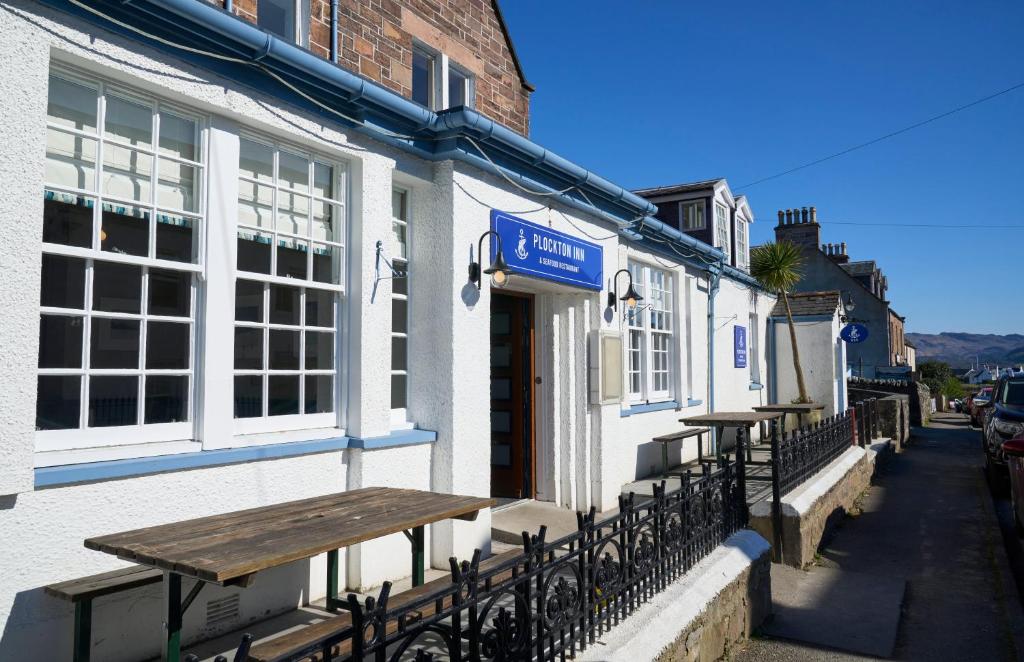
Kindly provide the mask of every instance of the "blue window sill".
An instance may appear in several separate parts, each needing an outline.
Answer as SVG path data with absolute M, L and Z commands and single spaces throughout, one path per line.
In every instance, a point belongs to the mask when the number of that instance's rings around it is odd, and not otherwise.
M 761 390 L 764 388 L 762 384 L 758 383 L 751 383 L 749 386 L 749 390 L 753 391 L 757 390 Z
M 695 399 L 689 399 L 686 406 L 688 407 L 692 407 L 699 406 L 703 404 L 703 400 Z
M 174 471 L 203 468 L 255 461 L 278 459 L 349 449 L 371 450 L 436 442 L 437 432 L 414 429 L 396 431 L 382 437 L 360 438 L 344 436 L 322 439 L 237 448 L 193 452 L 170 455 L 35 468 L 35 489 L 125 478 Z
M 634 405 L 628 409 L 620 410 L 620 417 L 628 417 L 633 415 L 657 411 L 661 411 L 675 409 L 680 409 L 680 404 L 676 401 L 666 401 L 657 403 Z

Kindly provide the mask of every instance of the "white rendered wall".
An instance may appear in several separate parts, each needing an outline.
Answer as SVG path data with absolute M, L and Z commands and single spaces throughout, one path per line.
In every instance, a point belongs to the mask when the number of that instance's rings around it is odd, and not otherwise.
M 827 405 L 822 415 L 829 416 L 836 414 L 842 402 L 846 402 L 844 377 L 845 355 L 841 356 L 843 361 L 837 366 L 836 351 L 839 328 L 838 316 L 830 320 L 802 321 L 799 317 L 795 318 L 796 335 L 806 387 L 811 400 Z M 792 345 L 788 325 L 785 320 L 774 320 L 775 327 L 776 373 L 777 402 L 788 403 L 796 399 L 799 394 L 793 362 Z

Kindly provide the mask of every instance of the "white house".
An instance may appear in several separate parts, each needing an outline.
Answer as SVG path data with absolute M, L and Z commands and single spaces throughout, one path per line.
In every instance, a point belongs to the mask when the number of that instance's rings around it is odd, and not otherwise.
M 724 252 L 654 218 L 656 206 L 489 119 L 513 106 L 489 109 L 487 68 L 470 56 L 464 69 L 448 59 L 466 48 L 425 28 L 415 64 L 405 96 L 331 63 L 316 46 L 317 26 L 255 25 L 201 0 L 76 0 L 72 3 L 12 0 L 0 14 L 3 29 L 2 170 L 7 184 L 2 223 L 8 234 L 0 259 L 3 416 L 0 432 L 0 527 L 9 543 L 0 563 L 0 659 L 61 659 L 70 648 L 72 609 L 42 593 L 46 584 L 119 567 L 120 560 L 83 548 L 86 537 L 375 485 L 549 501 L 568 508 L 612 508 L 623 484 L 651 473 L 660 456 L 650 437 L 676 430 L 681 413 L 744 409 L 767 402 L 769 322 L 774 301 L 745 273 L 747 242 L 722 241 Z M 192 609 L 185 622 L 186 641 L 214 635 L 324 596 L 324 557 L 272 570 L 251 588 L 213 588 L 200 597 L 208 604 L 239 596 L 227 618 L 207 619 L 208 609 Z M 133 660 L 156 654 L 160 619 L 159 588 L 97 603 L 93 617 L 94 659 Z M 407 541 L 399 534 L 342 552 L 348 587 L 365 587 L 408 574 Z M 490 514 L 471 522 L 444 522 L 429 527 L 428 560 L 436 568 L 490 546 Z M 500 248 L 514 273 L 504 287 L 477 272 L 487 268 Z M 754 218 L 744 198 L 729 196 L 744 227 Z M 641 298 L 634 310 L 623 300 L 629 279 Z M 401 29 L 420 25 L 404 4 Z M 689 444 L 678 460 L 697 455 Z

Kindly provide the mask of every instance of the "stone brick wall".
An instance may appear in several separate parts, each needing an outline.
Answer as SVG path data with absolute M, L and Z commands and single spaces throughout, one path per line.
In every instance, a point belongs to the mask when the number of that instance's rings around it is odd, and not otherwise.
M 407 98 L 411 98 L 412 78 L 412 48 L 415 40 L 447 55 L 450 59 L 475 76 L 475 107 L 479 112 L 525 136 L 529 134 L 529 106 L 531 89 L 518 72 L 510 43 L 506 39 L 493 0 L 339 0 L 339 65 L 383 85 Z M 330 57 L 330 0 L 310 0 L 309 50 L 326 59 Z M 258 13 L 258 0 L 234 0 L 234 13 L 255 23 Z

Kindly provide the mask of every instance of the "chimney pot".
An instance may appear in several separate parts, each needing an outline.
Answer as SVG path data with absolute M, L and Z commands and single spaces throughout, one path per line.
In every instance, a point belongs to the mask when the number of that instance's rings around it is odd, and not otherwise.
M 816 208 L 813 206 L 811 206 L 809 211 L 810 213 L 810 221 L 814 223 L 816 223 Z
M 802 222 L 804 223 L 808 223 L 809 221 L 809 215 L 808 208 L 803 206 L 802 211 Z
M 847 246 L 846 242 L 841 242 L 841 254 L 845 256 L 847 253 Z
M 821 251 L 825 253 L 827 253 L 827 246 L 826 244 L 822 244 L 821 247 Z
M 786 223 L 787 225 L 792 224 L 793 220 L 793 213 L 791 209 L 787 209 L 785 213 L 786 219 Z
M 781 226 L 784 224 L 784 217 L 785 215 L 783 210 L 778 210 L 778 225 Z

